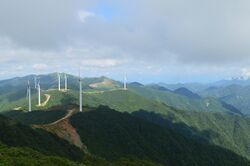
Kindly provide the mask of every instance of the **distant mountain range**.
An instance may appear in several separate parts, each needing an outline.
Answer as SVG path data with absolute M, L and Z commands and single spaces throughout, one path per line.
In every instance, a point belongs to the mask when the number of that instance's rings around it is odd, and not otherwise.
M 250 86 L 243 86 L 234 84 L 232 85 L 231 85 L 223 87 L 218 87 L 208 88 L 198 93 L 203 97 L 207 96 L 211 96 L 219 99 L 220 100 L 225 102 L 233 106 L 239 110 L 243 113 L 247 115 L 249 115 L 250 113 L 250 102 L 249 104 L 250 98 Z
M 206 84 L 193 83 L 183 84 L 166 84 L 160 83 L 159 85 L 169 89 L 171 90 L 175 90 L 179 88 L 183 88 L 184 87 L 193 91 L 197 94 L 203 98 L 210 97 L 216 98 L 218 100 L 230 105 L 229 107 L 233 106 L 233 109 L 237 109 L 236 110 L 241 112 L 246 115 L 250 115 L 250 103 L 249 105 L 250 97 L 250 79 L 234 79 L 230 80 L 223 80 L 212 83 Z
M 215 82 L 207 83 L 181 83 L 173 84 L 159 83 L 157 84 L 163 87 L 167 88 L 171 90 L 175 90 L 183 87 L 188 89 L 192 91 L 198 93 L 196 92 L 202 91 L 208 88 L 213 87 L 224 87 L 232 85 L 249 86 L 250 86 L 250 79 L 233 79 L 229 80 L 220 80 Z
M 201 98 L 198 94 L 194 93 L 186 88 L 179 88 L 173 91 L 161 86 L 156 84 L 152 85 L 143 85 L 139 83 L 132 83 L 128 85 L 130 91 L 140 96 L 142 96 L 151 100 L 155 100 L 161 102 L 179 109 L 197 111 L 229 112 L 241 114 L 240 110 L 234 109 L 234 111 L 231 111 L 230 107 L 224 107 L 223 103 L 219 100 L 214 97 L 207 97 Z M 0 81 L 0 89 L 3 89 L 5 91 L 0 93 L 0 111 L 20 108 L 27 109 L 26 89 L 27 83 L 27 79 L 31 81 L 33 90 L 32 91 L 32 96 L 33 103 L 37 103 L 37 92 L 34 86 L 34 75 L 24 77 L 11 79 L 3 81 Z M 83 78 L 83 89 L 85 93 L 85 96 L 92 96 L 97 93 L 99 93 L 122 89 L 123 83 L 110 79 L 106 77 L 100 77 L 98 78 Z M 55 98 L 53 93 L 55 93 L 57 88 L 57 73 L 52 73 L 54 74 L 36 76 L 40 81 L 43 96 L 42 97 L 43 101 L 46 100 L 45 94 L 52 96 L 49 101 L 47 106 L 52 106 L 56 104 L 61 104 L 62 102 L 58 101 L 59 97 Z M 77 98 L 78 84 L 78 78 L 72 75 L 68 75 L 68 86 L 70 90 L 69 93 L 70 93 Z M 64 98 L 65 93 L 61 93 L 56 95 L 58 95 Z M 33 109 L 40 109 L 35 105 L 33 104 Z M 64 86 L 63 81 L 61 78 L 62 82 L 62 90 Z M 60 75 L 64 75 L 63 73 Z

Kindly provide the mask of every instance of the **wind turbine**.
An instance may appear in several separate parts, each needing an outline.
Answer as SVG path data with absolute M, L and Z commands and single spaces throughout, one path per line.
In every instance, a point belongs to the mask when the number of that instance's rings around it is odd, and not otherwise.
M 38 77 L 34 76 L 34 80 L 35 88 L 37 88 L 37 78 Z
M 123 89 L 126 90 L 127 90 L 127 77 L 125 72 L 124 74 L 124 78 Z
M 61 88 L 61 80 L 60 73 L 58 73 L 58 89 L 60 92 Z
M 31 91 L 30 82 L 28 81 L 27 91 L 28 103 L 28 111 L 31 112 Z
M 38 106 L 41 106 L 41 93 L 40 82 L 39 80 L 37 85 L 38 97 Z
M 64 76 L 65 80 L 65 91 L 67 91 L 67 76 L 66 72 Z
M 79 111 L 82 112 L 82 86 L 81 73 L 81 68 L 79 71 Z

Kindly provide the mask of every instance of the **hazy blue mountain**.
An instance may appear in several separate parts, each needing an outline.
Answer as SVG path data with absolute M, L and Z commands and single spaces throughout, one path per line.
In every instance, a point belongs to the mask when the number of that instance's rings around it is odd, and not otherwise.
M 147 85 L 147 87 L 151 87 L 150 88 L 162 91 L 165 91 L 172 92 L 172 91 L 164 87 L 157 84 L 153 84 L 151 85 Z
M 179 88 L 173 91 L 174 93 L 186 96 L 186 97 L 194 99 L 201 99 L 201 98 L 198 94 L 194 93 L 186 88 L 182 88 L 184 87 L 180 88 Z
M 179 88 L 182 88 L 183 87 L 188 89 L 194 92 L 196 92 L 206 89 L 209 85 L 198 83 L 182 83 L 172 84 L 162 83 L 158 83 L 158 85 L 159 85 L 166 88 L 171 90 L 175 90 Z
M 163 87 L 167 88 L 171 90 L 173 90 L 184 87 L 196 93 L 202 91 L 206 90 L 208 88 L 215 88 L 226 87 L 232 85 L 246 86 L 250 86 L 250 79 L 242 79 L 241 78 L 237 79 L 221 80 L 217 81 L 208 83 L 181 83 L 171 84 L 163 83 L 159 83 L 157 84 Z
M 209 88 L 203 91 L 199 92 L 200 95 L 204 97 L 206 96 L 210 96 L 215 97 L 233 106 L 245 114 L 250 114 L 250 103 L 249 105 L 250 97 L 250 86 L 246 86 L 234 85 L 236 84 L 228 86 L 218 88 Z
M 129 86 L 139 87 L 140 86 L 144 86 L 144 85 L 138 82 L 133 82 L 129 83 Z
M 146 86 L 142 87 L 130 87 L 130 90 L 137 94 L 142 96 L 148 99 L 153 100 L 164 103 L 168 105 L 179 109 L 193 111 L 206 111 L 211 112 L 209 111 L 216 112 L 229 112 L 231 111 L 226 108 L 225 108 L 221 102 L 217 99 L 213 97 L 197 98 L 193 98 L 193 96 L 191 97 L 186 94 L 177 94 L 174 92 L 166 90 L 161 90 L 153 88 L 150 86 Z
M 249 86 L 250 84 L 250 79 L 233 79 L 229 80 L 222 80 L 215 82 L 211 84 L 210 85 L 210 86 L 214 86 L 223 87 L 229 86 L 234 84 L 244 86 Z

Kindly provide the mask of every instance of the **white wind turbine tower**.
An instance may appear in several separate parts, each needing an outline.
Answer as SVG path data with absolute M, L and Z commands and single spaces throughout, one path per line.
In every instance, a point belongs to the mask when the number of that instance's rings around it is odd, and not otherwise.
M 31 91 L 30 82 L 28 81 L 27 91 L 28 103 L 28 111 L 31 112 Z
M 60 92 L 61 88 L 61 77 L 59 72 L 58 74 L 58 89 Z
M 82 86 L 81 73 L 81 68 L 79 71 L 79 111 L 82 112 Z
M 39 80 L 37 85 L 38 95 L 38 106 L 41 106 L 41 93 L 40 82 Z
M 64 76 L 65 80 L 65 91 L 67 91 L 67 76 L 66 72 Z
M 37 77 L 35 75 L 34 80 L 35 88 L 37 88 Z
M 126 90 L 127 90 L 127 77 L 125 72 L 124 74 L 124 78 L 123 89 Z

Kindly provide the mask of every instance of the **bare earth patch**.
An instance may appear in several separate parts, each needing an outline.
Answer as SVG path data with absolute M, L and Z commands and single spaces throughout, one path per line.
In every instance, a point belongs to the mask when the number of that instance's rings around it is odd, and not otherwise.
M 33 128 L 38 128 L 43 129 L 47 131 L 57 135 L 59 137 L 80 148 L 87 152 L 87 147 L 83 144 L 79 135 L 76 130 L 70 123 L 68 118 L 78 111 L 75 110 L 76 109 L 71 110 L 68 110 L 68 113 L 62 118 L 56 121 L 49 124 L 41 125 L 32 125 Z

